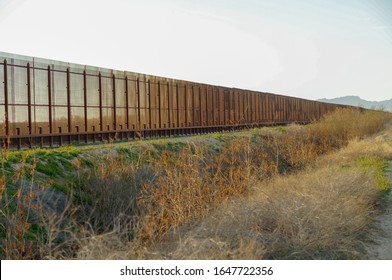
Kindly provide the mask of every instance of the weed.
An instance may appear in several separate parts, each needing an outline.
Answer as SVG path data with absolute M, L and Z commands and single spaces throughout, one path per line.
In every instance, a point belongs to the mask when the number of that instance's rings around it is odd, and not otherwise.
M 36 171 L 47 175 L 52 178 L 59 176 L 64 176 L 64 171 L 61 167 L 57 159 L 53 157 L 48 157 L 45 162 L 43 161 L 37 161 Z
M 2 257 L 11 259 L 30 258 L 72 258 L 77 257 L 100 258 L 146 258 L 152 247 L 164 253 L 153 257 L 194 258 L 358 258 L 357 234 L 365 228 L 380 190 L 386 186 L 382 173 L 383 167 L 378 160 L 369 160 L 367 156 L 360 160 L 352 155 L 350 160 L 332 155 L 351 141 L 379 131 L 391 116 L 374 111 L 338 110 L 311 125 L 253 129 L 249 132 L 221 133 L 198 136 L 186 141 L 161 140 L 141 141 L 130 144 L 109 144 L 82 148 L 70 146 L 57 149 L 36 149 L 19 152 L 4 151 L 2 155 L 0 227 Z M 328 152 L 331 156 L 325 156 L 328 167 L 311 169 L 321 162 L 315 159 Z M 383 141 L 371 155 L 378 155 L 388 147 Z M 357 154 L 362 147 L 356 145 L 356 149 L 341 151 L 346 155 Z M 176 232 L 182 237 L 178 248 L 170 242 L 176 239 Z M 50 206 L 51 200 L 59 200 L 64 207 Z M 378 188 L 371 182 L 376 177 Z M 55 199 L 45 198 L 48 193 Z M 65 203 L 66 196 L 72 204 Z M 370 168 L 376 172 L 364 172 Z M 6 178 L 12 174 L 15 179 Z M 38 175 L 42 180 L 38 183 Z
M 388 178 L 385 173 L 385 171 L 388 166 L 388 161 L 385 160 L 381 158 L 361 158 L 357 160 L 357 165 L 363 169 L 365 171 L 371 170 L 375 172 L 375 174 L 377 185 L 382 191 L 387 192 L 389 191 L 389 183 L 390 185 Z

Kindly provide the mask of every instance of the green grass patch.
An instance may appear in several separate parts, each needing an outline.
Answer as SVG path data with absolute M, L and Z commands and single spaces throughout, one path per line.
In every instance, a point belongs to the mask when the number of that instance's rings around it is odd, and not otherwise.
M 66 159 L 65 159 L 61 157 L 57 157 L 57 159 L 63 167 L 67 172 L 72 172 L 74 169 L 74 167 L 72 163 Z
M 70 192 L 70 187 L 67 183 L 67 185 L 61 185 L 55 182 L 54 181 L 51 185 L 51 187 L 55 190 L 56 190 L 65 194 L 69 194 Z
M 370 169 L 374 170 L 376 178 L 377 184 L 377 185 L 381 190 L 386 192 L 389 191 L 389 182 L 388 178 L 386 174 L 386 168 L 388 167 L 388 163 L 386 160 L 379 158 L 362 158 L 357 161 L 357 165 L 362 168 L 367 170 Z
M 36 164 L 36 171 L 47 175 L 52 178 L 59 176 L 65 176 L 63 168 L 60 166 L 59 162 L 56 158 L 52 157 L 49 158 L 48 157 L 45 163 L 43 160 L 38 160 Z
M 134 158 L 134 154 L 131 149 L 131 147 L 119 147 L 115 149 L 117 150 L 116 151 L 121 155 L 123 155 L 127 157 L 131 160 Z
M 22 156 L 20 152 L 11 151 L 7 151 L 6 154 L 5 158 L 6 160 L 7 161 L 11 163 L 18 163 L 22 161 Z
M 88 167 L 88 168 L 92 168 L 94 167 L 94 163 L 93 165 L 92 161 L 89 160 L 84 158 L 81 158 L 81 166 Z
M 184 147 L 188 146 L 189 144 L 185 142 L 180 142 L 181 141 L 177 142 L 168 142 L 166 146 L 166 148 L 168 151 L 177 152 L 181 151 Z

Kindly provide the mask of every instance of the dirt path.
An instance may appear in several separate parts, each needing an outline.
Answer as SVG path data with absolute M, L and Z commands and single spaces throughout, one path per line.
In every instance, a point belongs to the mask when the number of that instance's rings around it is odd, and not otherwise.
M 388 260 L 392 260 L 392 193 L 389 193 L 383 213 L 376 218 L 377 227 L 378 227 L 372 235 L 374 235 L 374 243 L 368 246 L 368 250 L 369 258 L 371 259 Z M 390 161 L 387 171 L 391 184 L 392 182 L 392 161 Z

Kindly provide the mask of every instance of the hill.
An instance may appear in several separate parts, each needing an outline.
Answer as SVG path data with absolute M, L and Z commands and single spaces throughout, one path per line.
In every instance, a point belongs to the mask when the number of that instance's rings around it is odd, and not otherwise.
M 341 97 L 330 99 L 322 98 L 324 99 L 318 99 L 318 101 L 331 103 L 338 104 L 350 105 L 355 106 L 359 106 L 365 108 L 371 109 L 384 108 L 385 110 L 392 111 L 392 99 L 388 100 L 380 101 L 370 101 L 359 98 L 361 97 L 355 96 L 343 96 L 345 97 Z

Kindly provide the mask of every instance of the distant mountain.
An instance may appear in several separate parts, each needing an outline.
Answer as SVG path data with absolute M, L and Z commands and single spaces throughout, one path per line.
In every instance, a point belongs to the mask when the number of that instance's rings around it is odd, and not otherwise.
M 335 98 L 331 99 L 327 99 L 325 98 L 317 100 L 319 101 L 326 102 L 330 103 L 347 105 L 358 106 L 365 108 L 371 109 L 375 109 L 384 108 L 385 110 L 392 111 L 392 99 L 383 101 L 369 101 L 359 98 L 361 97 L 355 96 L 345 96 L 343 97 Z

